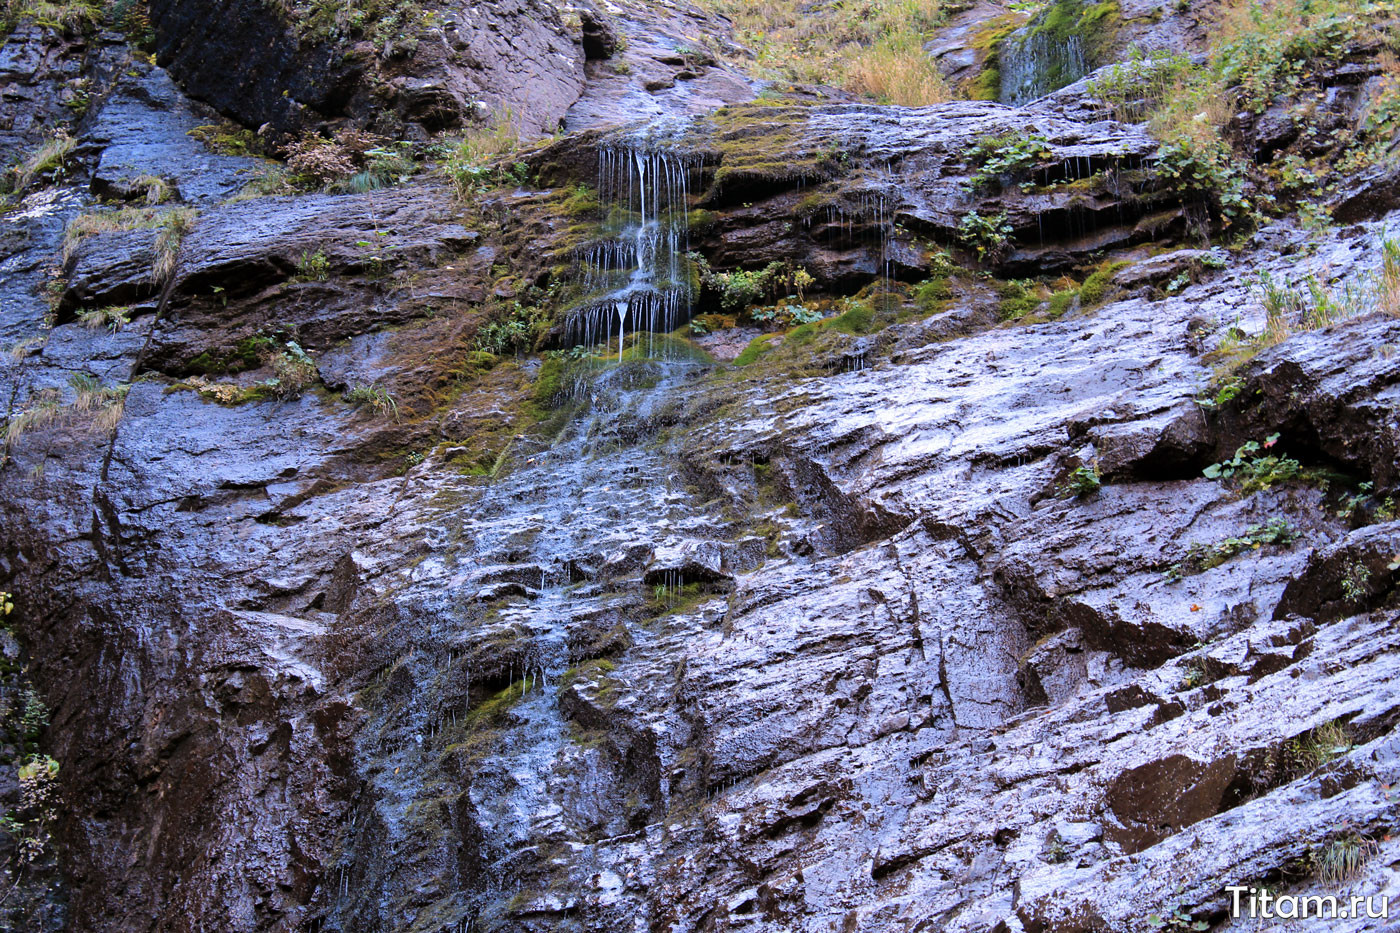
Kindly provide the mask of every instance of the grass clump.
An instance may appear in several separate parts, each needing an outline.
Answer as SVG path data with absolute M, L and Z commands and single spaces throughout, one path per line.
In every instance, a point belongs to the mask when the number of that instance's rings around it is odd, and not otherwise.
M 1235 556 L 1248 550 L 1257 550 L 1267 545 L 1290 546 L 1297 538 L 1297 533 L 1285 518 L 1275 517 L 1264 523 L 1250 526 L 1242 536 L 1232 536 L 1211 544 L 1196 543 L 1191 545 L 1184 558 L 1164 571 L 1164 575 L 1170 582 L 1178 581 L 1186 576 L 1198 574 L 1221 565 Z
M 370 384 L 358 384 L 348 388 L 343 397 L 346 402 L 359 407 L 366 407 L 378 416 L 390 418 L 397 422 L 399 418 L 399 410 L 397 402 L 389 392 L 381 386 Z
M 70 170 L 76 139 L 60 131 L 58 135 L 42 144 L 32 153 L 6 172 L 3 180 L 5 190 L 16 193 L 22 193 L 38 182 L 52 184 L 64 178 Z
M 92 330 L 107 329 L 114 334 L 130 323 L 130 306 L 107 306 L 79 311 L 77 317 L 79 322 L 85 327 Z
M 754 53 L 753 59 L 735 61 L 761 78 L 783 84 L 840 85 L 852 92 L 878 101 L 904 106 L 922 106 L 950 99 L 950 91 L 922 46 L 946 17 L 941 0 L 867 0 L 861 4 L 833 3 L 814 7 L 803 0 L 705 0 L 704 5 L 732 20 L 737 41 Z
M 127 207 L 119 210 L 84 214 L 74 218 L 66 225 L 64 236 L 63 255 L 65 263 L 71 259 L 79 244 L 87 237 L 104 233 L 142 229 L 154 229 L 158 231 L 154 246 L 154 254 L 151 276 L 153 281 L 162 282 L 168 279 L 175 269 L 184 237 L 194 225 L 198 212 L 192 208 L 176 207 L 163 210 Z

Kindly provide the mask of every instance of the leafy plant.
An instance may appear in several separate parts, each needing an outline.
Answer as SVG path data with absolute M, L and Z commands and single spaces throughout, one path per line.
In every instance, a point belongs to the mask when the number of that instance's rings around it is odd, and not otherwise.
M 1359 560 L 1353 560 L 1346 566 L 1340 586 L 1343 599 L 1349 603 L 1361 603 L 1370 593 L 1370 581 L 1372 573 L 1368 566 Z
M 1000 187 L 1006 182 L 1020 180 L 1023 191 L 1032 183 L 1025 179 L 1033 169 L 1052 157 L 1047 138 L 1036 134 L 1024 135 L 1014 132 L 1004 134 L 985 136 L 978 140 L 972 151 L 971 162 L 978 167 L 967 183 L 970 190 L 975 190 L 995 184 Z
M 1264 490 L 1278 483 L 1301 477 L 1303 472 L 1301 465 L 1297 460 L 1273 455 L 1257 456 L 1261 450 L 1274 447 L 1280 435 L 1276 433 L 1266 438 L 1262 445 L 1255 441 L 1250 441 L 1239 447 L 1232 459 L 1207 466 L 1202 474 L 1208 479 L 1235 479 L 1246 493 Z
M 1149 914 L 1146 921 L 1149 927 L 1156 930 L 1179 931 L 1192 931 L 1198 933 L 1209 929 L 1209 922 L 1202 920 L 1194 920 L 1191 914 L 1185 911 L 1182 907 L 1177 906 L 1167 915 Z
M 1083 497 L 1090 495 L 1098 491 L 1102 485 L 1102 480 L 1097 462 L 1089 464 L 1081 465 L 1071 472 L 1065 481 L 1057 490 L 1057 495 L 1062 498 Z
M 1168 580 L 1177 581 L 1188 575 L 1198 574 L 1220 565 L 1246 550 L 1256 550 L 1266 545 L 1289 545 L 1297 539 L 1297 533 L 1285 518 L 1275 517 L 1262 524 L 1251 525 L 1242 536 L 1232 536 L 1211 544 L 1195 543 L 1189 548 L 1185 557 L 1167 569 L 1164 574 Z
M 304 281 L 325 281 L 329 278 L 330 266 L 330 261 L 323 249 L 318 248 L 314 251 L 303 251 L 297 262 L 297 278 Z
M 965 245 L 975 250 L 980 260 L 997 256 L 1005 250 L 1014 231 L 1004 212 L 985 217 L 974 210 L 963 216 L 959 226 L 958 238 Z
M 517 301 L 513 303 L 510 310 L 504 313 L 497 311 L 495 316 L 478 330 L 474 346 L 476 350 L 489 352 L 497 356 L 503 356 L 533 349 L 539 332 L 544 324 L 544 313 L 537 307 L 524 305 Z

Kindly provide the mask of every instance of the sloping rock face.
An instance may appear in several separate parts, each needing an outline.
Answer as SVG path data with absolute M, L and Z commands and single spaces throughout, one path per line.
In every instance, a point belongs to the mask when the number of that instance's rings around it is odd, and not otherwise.
M 410 3 L 387 13 L 402 20 L 392 37 L 376 45 L 373 21 L 352 29 L 308 19 L 307 9 L 254 0 L 227 3 L 202 0 L 155 0 L 150 7 L 161 63 L 195 97 L 243 123 L 289 134 L 314 129 L 344 119 L 389 134 L 423 134 L 491 122 L 506 123 L 527 139 L 571 129 L 665 114 L 695 112 L 752 96 L 746 81 L 699 52 L 704 37 L 726 31 L 721 21 L 686 4 L 663 7 L 640 3 L 562 8 L 542 0 L 498 0 L 475 4 L 432 4 L 426 13 Z
M 1140 127 L 1084 118 L 1063 97 L 1027 110 L 970 102 L 920 109 L 755 104 L 626 131 L 597 128 L 522 155 L 546 188 L 495 188 L 465 205 L 433 179 L 362 194 L 226 199 L 257 162 L 193 149 L 185 131 L 203 112 L 174 93 L 163 70 L 123 69 L 83 127 L 81 171 L 26 197 L 4 223 L 4 376 L 11 433 L 0 475 L 0 581 L 16 595 L 15 630 L 51 719 L 42 747 L 61 763 L 63 892 L 9 925 L 87 931 L 870 931 L 1136 931 L 1178 909 L 1220 929 L 1253 929 L 1227 916 L 1226 884 L 1370 894 L 1393 888 L 1400 771 L 1400 521 L 1396 521 L 1400 321 L 1383 309 L 1389 206 L 1359 206 L 1350 226 L 1309 234 L 1289 220 L 1264 228 L 1221 268 L 1197 275 L 1216 251 L 1178 250 L 1180 202 L 1151 169 L 1155 144 Z M 656 334 L 590 358 L 481 349 L 516 300 L 568 289 L 577 259 L 603 232 L 563 207 L 596 174 L 599 149 L 679 152 L 694 169 L 692 246 L 718 271 L 801 264 L 831 297 L 929 273 L 939 244 L 971 266 L 944 307 L 896 315 L 877 333 L 820 332 L 802 366 L 721 366 Z M 64 222 L 93 203 L 91 190 L 152 171 L 200 209 L 165 279 L 153 274 L 159 230 L 96 233 L 59 260 Z M 1260 279 L 1350 283 L 1369 302 L 1331 324 L 1277 341 L 1214 382 L 1221 357 L 1269 329 Z M 993 276 L 1093 268 L 1108 247 L 1122 260 L 1103 299 L 1033 323 L 999 322 Z M 1051 154 L 1033 177 L 976 181 L 975 140 L 1009 131 L 1044 137 Z M 1014 239 L 984 257 L 962 234 L 968 213 L 1006 214 Z M 1320 887 L 1319 866 L 1349 845 L 1367 855 L 1338 887 Z M 607 52 L 604 25 L 582 22 L 580 48 Z M 92 311 L 127 304 L 126 324 L 88 327 Z

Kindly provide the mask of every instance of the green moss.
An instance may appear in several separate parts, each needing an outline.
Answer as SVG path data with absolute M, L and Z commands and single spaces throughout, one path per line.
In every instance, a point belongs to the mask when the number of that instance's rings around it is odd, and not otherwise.
M 1031 20 L 1027 27 L 1025 42 L 1041 37 L 1053 48 L 1063 48 L 1075 39 L 1082 47 L 1084 64 L 1090 71 L 1109 62 L 1121 19 L 1119 2 L 1112 0 L 1090 4 L 1080 0 L 1057 0 Z M 1044 65 L 1045 88 L 1050 91 L 1065 86 L 1082 76 L 1067 72 L 1069 59 L 1053 55 Z
M 522 679 L 509 685 L 468 711 L 462 722 L 462 727 L 469 733 L 481 730 L 498 728 L 506 724 L 509 713 L 527 694 L 533 682 Z
M 835 317 L 811 326 L 819 326 L 828 327 L 841 332 L 854 335 L 865 334 L 870 332 L 874 323 L 874 310 L 868 304 L 852 302 L 849 308 L 843 313 Z
M 976 100 L 999 100 L 1001 87 L 1000 60 L 1000 48 L 1005 39 L 1025 21 L 1021 14 L 1010 13 L 988 20 L 973 38 L 972 47 L 984 53 L 983 70 L 964 88 L 968 98 Z
M 572 217 L 587 217 L 596 216 L 601 208 L 596 192 L 586 185 L 580 184 L 571 189 L 569 196 L 563 202 L 560 209 L 566 215 Z
M 913 288 L 913 297 L 921 311 L 928 312 L 941 309 L 944 304 L 953 297 L 953 291 L 947 276 L 937 276 L 920 283 Z
M 535 405 L 542 411 L 552 410 L 562 393 L 564 382 L 566 363 L 562 358 L 555 357 L 544 360 L 536 376 L 532 397 Z
M 773 349 L 772 342 L 781 335 L 775 334 L 763 334 L 753 339 L 732 363 L 736 366 L 743 367 L 753 363 Z
M 1115 261 L 1111 260 L 1102 263 L 1085 281 L 1079 292 L 1081 305 L 1086 308 L 1090 308 L 1102 303 L 1110 285 L 1113 274 L 1131 263 L 1124 260 Z
M 1072 289 L 1068 289 L 1055 292 L 1050 299 L 1047 317 L 1058 320 L 1069 308 L 1078 292 Z
M 1034 288 L 1020 282 L 1012 281 L 1004 281 L 995 283 L 995 288 L 1000 298 L 997 309 L 998 317 L 1005 321 L 1018 320 L 1038 310 L 1045 301 Z

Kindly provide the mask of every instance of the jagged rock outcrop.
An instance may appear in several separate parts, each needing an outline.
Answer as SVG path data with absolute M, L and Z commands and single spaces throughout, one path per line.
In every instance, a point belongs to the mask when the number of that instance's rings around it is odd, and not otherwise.
M 1073 88 L 1024 108 L 964 101 L 917 109 L 759 102 L 685 116 L 745 91 L 722 66 L 666 52 L 710 20 L 644 6 L 582 14 L 561 39 L 549 13 L 531 27 L 587 62 L 577 104 L 551 90 L 548 114 L 599 126 L 519 154 L 527 169 L 460 200 L 443 180 L 422 177 L 376 191 L 231 198 L 260 160 L 210 152 L 186 134 L 208 116 L 156 68 L 122 68 L 82 126 L 74 173 L 29 193 L 3 216 L 3 372 L 10 429 L 0 476 L 0 586 L 16 595 L 15 632 L 51 718 L 42 745 L 61 764 L 63 892 L 49 896 L 46 927 L 136 933 L 212 928 L 234 931 L 963 931 L 1126 933 L 1178 908 L 1220 930 L 1251 928 L 1226 916 L 1225 884 L 1319 891 L 1319 863 L 1347 844 L 1368 855 L 1336 889 L 1375 894 L 1393 884 L 1400 718 L 1400 535 L 1395 516 L 1400 328 L 1385 275 L 1391 203 L 1352 197 L 1348 225 L 1310 233 L 1289 219 L 1268 223 L 1235 251 L 1191 248 L 1180 195 L 1152 167 L 1157 144 L 1142 127 L 1102 120 Z M 757 337 L 748 360 L 718 365 L 677 334 L 635 334 L 594 355 L 569 347 L 562 316 L 589 298 L 576 267 L 610 234 L 597 176 L 599 148 L 688 177 L 687 244 L 721 275 L 783 262 L 808 270 L 829 318 Z M 158 21 L 173 77 L 226 113 L 207 68 L 245 56 L 247 120 L 357 119 L 361 59 L 328 65 L 251 5 L 226 14 L 262 18 L 199 60 L 194 25 Z M 159 175 L 196 214 L 175 242 L 160 225 L 90 233 L 63 255 L 64 223 L 144 174 Z M 1259 282 L 1302 292 L 1354 283 L 1330 322 L 1266 305 Z M 977 141 L 1044 138 L 1025 170 L 988 172 Z M 643 93 L 671 116 L 645 130 L 600 125 Z M 621 54 L 650 56 L 654 90 L 594 73 Z M 1071 278 L 1053 315 L 1008 275 Z M 970 235 L 971 213 L 1006 217 L 1003 243 Z M 712 284 L 698 284 L 698 310 L 727 311 Z M 264 87 L 293 72 L 303 84 L 276 100 Z

